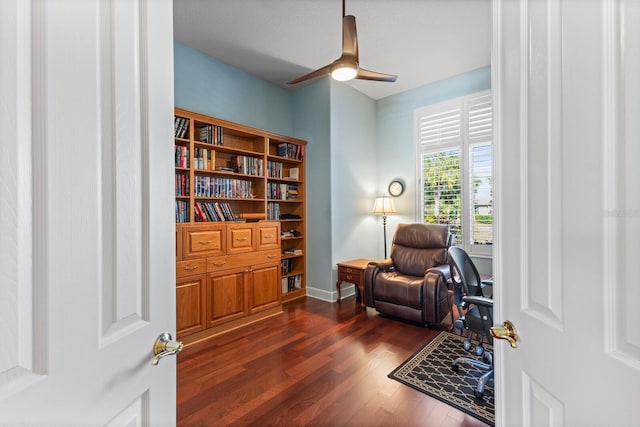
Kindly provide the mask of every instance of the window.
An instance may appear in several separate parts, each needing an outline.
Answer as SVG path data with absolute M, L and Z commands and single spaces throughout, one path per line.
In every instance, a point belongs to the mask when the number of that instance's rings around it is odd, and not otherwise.
M 449 224 L 452 232 L 456 237 L 456 244 L 465 248 L 469 253 L 477 255 L 490 255 L 493 236 L 492 147 L 492 101 L 490 91 L 485 91 L 449 101 L 425 107 L 416 111 L 419 172 L 418 180 L 422 189 L 417 200 L 419 217 L 417 220 L 426 223 Z

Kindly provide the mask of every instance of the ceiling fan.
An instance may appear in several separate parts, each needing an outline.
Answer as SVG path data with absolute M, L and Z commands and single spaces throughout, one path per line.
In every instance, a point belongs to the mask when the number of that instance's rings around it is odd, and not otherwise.
M 386 74 L 364 69 L 359 66 L 358 43 L 357 38 L 355 17 L 352 15 L 345 15 L 345 0 L 342 1 L 343 30 L 343 42 L 342 53 L 340 57 L 332 63 L 321 68 L 289 82 L 287 84 L 296 84 L 300 82 L 329 74 L 336 80 L 341 81 L 345 81 L 353 79 L 358 79 L 389 82 L 394 82 L 398 79 L 396 75 Z

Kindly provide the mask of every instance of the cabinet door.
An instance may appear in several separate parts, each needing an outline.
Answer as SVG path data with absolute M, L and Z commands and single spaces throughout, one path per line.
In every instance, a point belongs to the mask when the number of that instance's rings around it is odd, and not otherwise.
M 245 284 L 247 272 L 247 268 L 239 268 L 210 275 L 206 293 L 207 303 L 207 325 L 212 326 L 245 316 L 248 311 L 248 299 L 246 293 Z
M 188 335 L 206 328 L 205 316 L 205 285 L 207 276 L 203 274 L 200 275 L 187 277 L 178 279 L 176 289 L 176 333 L 178 338 Z
M 279 267 L 279 263 L 269 265 L 257 266 L 252 268 L 251 280 L 250 285 L 251 290 L 250 295 L 250 311 L 252 313 L 271 308 L 280 304 L 281 297 Z

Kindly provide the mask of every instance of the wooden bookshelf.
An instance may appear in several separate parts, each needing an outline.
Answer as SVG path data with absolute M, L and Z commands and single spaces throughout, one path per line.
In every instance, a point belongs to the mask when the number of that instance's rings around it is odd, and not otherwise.
M 306 296 L 305 141 L 253 128 L 182 109 L 175 108 L 175 167 L 177 298 L 177 335 L 186 345 L 283 311 L 282 302 Z

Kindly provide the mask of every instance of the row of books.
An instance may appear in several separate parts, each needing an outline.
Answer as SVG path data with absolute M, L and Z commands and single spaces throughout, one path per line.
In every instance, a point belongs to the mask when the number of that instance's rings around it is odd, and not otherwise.
M 233 221 L 236 219 L 232 209 L 228 202 L 195 202 L 195 218 L 196 222 L 205 222 L 228 221 Z
M 292 272 L 292 264 L 291 259 L 282 259 L 281 262 L 281 275 L 286 275 Z
M 175 167 L 180 167 L 185 168 L 189 167 L 189 148 L 186 146 L 176 144 L 175 146 L 174 161 Z
M 267 219 L 270 220 L 279 220 L 280 218 L 280 204 L 278 203 L 268 203 L 267 206 Z
M 201 148 L 196 147 L 194 150 L 194 168 L 202 170 L 214 170 L 215 168 L 216 155 L 215 150 L 211 149 Z
M 275 200 L 293 200 L 298 198 L 298 184 L 274 183 L 267 183 L 267 195 L 268 199 Z
M 200 176 L 196 175 L 194 185 L 194 196 L 199 197 L 239 198 L 253 198 L 252 191 L 252 181 L 231 178 L 204 176 Z
M 189 196 L 189 175 L 185 173 L 175 173 L 175 192 L 176 196 Z
M 240 155 L 235 155 L 231 157 L 231 167 L 237 171 L 237 173 L 256 176 L 264 176 L 263 165 L 263 159 L 248 156 Z
M 282 157 L 299 160 L 303 160 L 304 156 L 304 146 L 295 144 L 282 142 L 278 144 L 277 149 L 277 155 Z
M 283 171 L 284 165 L 280 162 L 268 161 L 267 164 L 268 173 L 268 177 L 277 178 L 282 178 L 283 176 Z
M 224 137 L 223 128 L 219 126 L 215 125 L 202 125 L 199 129 L 199 140 L 202 142 L 220 146 L 224 145 Z
M 271 161 L 268 161 L 267 167 L 268 171 L 268 177 L 273 178 L 299 180 L 299 168 L 288 168 L 288 176 L 284 176 L 285 169 L 283 163 Z
M 282 292 L 283 294 L 301 288 L 302 282 L 302 275 L 300 274 L 287 277 L 282 277 L 281 282 Z
M 175 116 L 174 119 L 174 137 L 179 138 L 188 138 L 189 119 L 183 117 Z
M 190 221 L 189 212 L 188 201 L 182 200 L 176 200 L 175 213 L 176 223 L 185 223 Z

